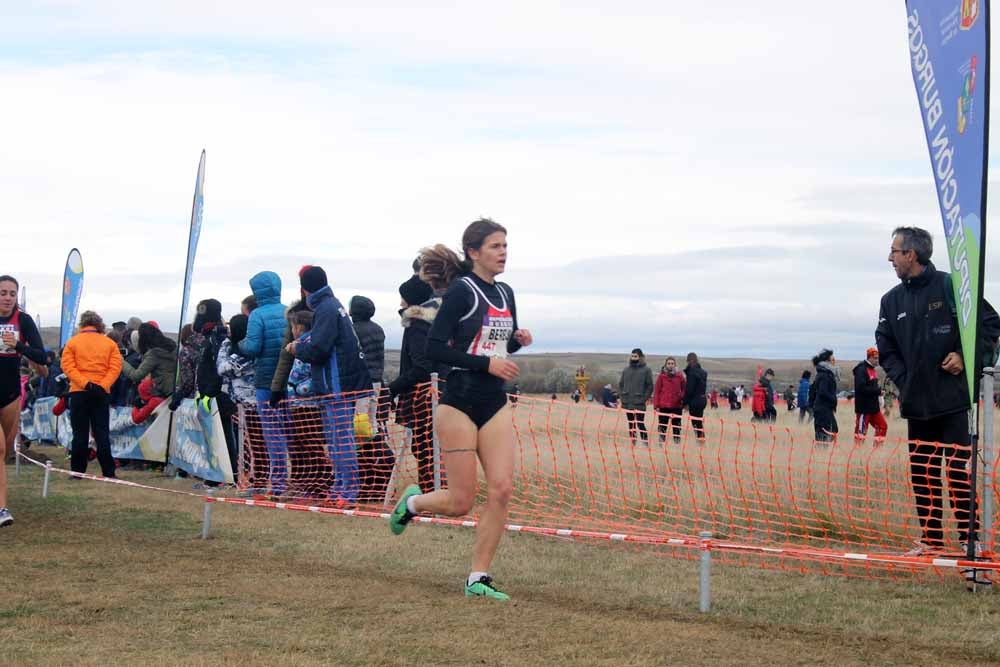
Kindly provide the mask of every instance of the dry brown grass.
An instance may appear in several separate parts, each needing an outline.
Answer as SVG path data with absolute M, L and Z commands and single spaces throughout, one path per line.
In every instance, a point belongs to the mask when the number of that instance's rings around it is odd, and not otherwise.
M 967 594 L 957 579 L 930 584 L 873 582 L 717 566 L 714 572 L 714 611 L 698 615 L 695 565 L 641 551 L 520 535 L 505 537 L 494 570 L 514 599 L 509 605 L 463 598 L 460 591 L 473 536 L 469 530 L 418 526 L 395 539 L 379 521 L 216 505 L 213 540 L 198 540 L 202 504 L 195 499 L 55 477 L 50 499 L 40 499 L 41 472 L 31 468 L 12 481 L 12 505 L 18 523 L 0 534 L 0 553 L 9 575 L 0 602 L 0 662 L 7 664 L 485 664 L 489 665 L 588 664 L 852 665 L 985 664 L 1000 660 L 995 599 Z M 133 472 L 127 478 L 181 488 L 188 485 Z
M 705 443 L 696 443 L 687 424 L 681 444 L 656 444 L 655 417 L 650 410 L 646 419 L 653 445 L 631 444 L 623 413 L 593 404 L 525 397 L 515 410 L 520 470 L 516 521 L 556 523 L 573 514 L 575 527 L 601 528 L 621 532 L 651 532 L 696 535 L 699 530 L 711 530 L 717 536 L 762 545 L 801 543 L 832 548 L 848 546 L 897 554 L 920 536 L 909 483 L 905 420 L 891 417 L 888 441 L 876 448 L 871 433 L 861 444 L 853 440 L 853 403 L 843 403 L 838 410 L 841 434 L 837 445 L 817 446 L 813 441 L 813 426 L 779 404 L 778 421 L 773 426 L 750 423 L 750 411 L 707 410 Z M 946 503 L 945 517 L 949 540 L 958 536 Z

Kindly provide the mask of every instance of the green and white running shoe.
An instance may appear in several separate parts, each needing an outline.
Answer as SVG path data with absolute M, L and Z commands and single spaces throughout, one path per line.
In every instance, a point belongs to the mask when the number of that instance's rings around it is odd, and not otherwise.
M 407 505 L 407 501 L 410 497 L 421 493 L 420 487 L 416 485 L 410 485 L 405 489 L 395 507 L 389 518 L 389 522 L 390 528 L 393 534 L 398 535 L 404 531 L 407 525 L 416 515 L 408 510 Z
M 498 590 L 494 587 L 492 578 L 489 576 L 481 576 L 479 580 L 471 584 L 465 585 L 465 593 L 466 597 L 487 597 L 499 600 L 509 600 L 510 596 Z

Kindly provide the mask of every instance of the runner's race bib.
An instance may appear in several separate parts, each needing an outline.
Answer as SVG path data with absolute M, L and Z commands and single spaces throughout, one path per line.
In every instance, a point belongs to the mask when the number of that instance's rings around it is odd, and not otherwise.
M 17 325 L 11 322 L 4 324 L 0 324 L 0 355 L 5 356 L 14 356 L 16 353 L 15 348 L 6 346 L 3 341 L 3 336 L 8 333 L 14 334 L 15 341 L 19 340 L 20 333 Z
M 504 359 L 508 357 L 507 345 L 513 331 L 513 318 L 509 309 L 499 309 L 490 304 L 484 317 L 480 333 L 474 340 L 469 350 L 469 354 Z
M 471 355 L 504 359 L 508 357 L 507 345 L 513 333 L 514 320 L 506 292 L 502 286 L 498 286 L 502 301 L 500 306 L 494 305 L 470 278 L 462 278 L 472 290 L 476 300 L 473 312 L 479 309 L 483 314 L 480 330 L 471 343 L 467 351 Z

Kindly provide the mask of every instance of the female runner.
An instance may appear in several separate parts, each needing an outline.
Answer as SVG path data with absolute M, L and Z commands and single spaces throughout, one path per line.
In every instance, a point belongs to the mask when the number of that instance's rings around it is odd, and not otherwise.
M 429 333 L 426 350 L 428 359 L 452 366 L 435 420 L 449 488 L 422 495 L 418 485 L 407 487 L 390 518 L 390 528 L 399 535 L 414 516 L 422 512 L 452 516 L 467 515 L 473 507 L 477 486 L 477 457 L 485 472 L 488 496 L 478 524 L 470 574 L 465 585 L 465 596 L 482 596 L 506 601 L 510 597 L 496 589 L 488 572 L 503 531 L 513 487 L 514 456 L 512 419 L 503 384 L 516 378 L 520 369 L 506 357 L 532 342 L 531 332 L 518 328 L 512 288 L 495 280 L 504 271 L 507 255 L 506 228 L 488 219 L 479 219 L 464 231 L 462 243 L 465 259 L 462 263 L 454 255 L 449 270 L 461 276 L 452 281 Z
M 20 362 L 22 356 L 40 365 L 45 365 L 47 360 L 43 344 L 37 327 L 30 316 L 20 311 L 17 301 L 19 285 L 16 279 L 8 275 L 1 275 L 0 280 L 0 528 L 13 524 L 13 518 L 7 506 L 6 456 L 12 451 L 19 427 L 21 389 L 20 378 Z

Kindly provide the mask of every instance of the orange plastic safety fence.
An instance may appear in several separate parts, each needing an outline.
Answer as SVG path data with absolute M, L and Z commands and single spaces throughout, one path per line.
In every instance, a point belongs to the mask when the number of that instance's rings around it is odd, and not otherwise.
M 668 421 L 662 429 L 652 411 L 643 415 L 645 432 L 624 411 L 593 404 L 522 397 L 504 413 L 511 422 L 516 461 L 515 486 L 507 522 L 546 530 L 568 530 L 603 536 L 628 535 L 626 543 L 684 558 L 696 558 L 697 551 L 670 545 L 671 537 L 690 545 L 702 531 L 710 531 L 724 561 L 790 570 L 874 577 L 951 572 L 934 566 L 934 556 L 957 557 L 967 529 L 968 463 L 971 448 L 920 443 L 913 453 L 905 439 L 905 422 L 895 421 L 886 440 L 859 439 L 847 431 L 834 443 L 815 443 L 812 424 L 798 421 L 797 413 L 782 411 L 776 423 L 751 423 L 748 411 L 707 410 L 700 438 L 686 414 L 676 430 Z M 386 509 L 405 485 L 416 482 L 426 491 L 447 483 L 447 471 L 434 463 L 432 393 L 426 384 L 390 406 L 386 394 L 376 399 L 373 392 L 332 398 L 286 401 L 277 409 L 243 409 L 239 485 L 257 497 L 325 502 L 335 507 L 362 505 Z M 939 548 L 912 558 L 881 558 L 905 555 L 919 539 Z M 993 525 L 979 531 L 992 565 Z M 485 484 L 480 479 L 477 503 L 485 501 Z M 841 422 L 854 417 L 841 408 Z
M 240 449 L 238 487 L 253 496 L 281 500 L 316 500 L 340 506 L 357 504 L 388 505 L 396 493 L 397 480 L 418 481 L 424 490 L 434 490 L 433 433 L 431 386 L 427 384 L 399 397 L 390 407 L 388 390 L 359 392 L 316 398 L 302 398 L 283 401 L 276 408 L 242 405 L 238 416 Z

